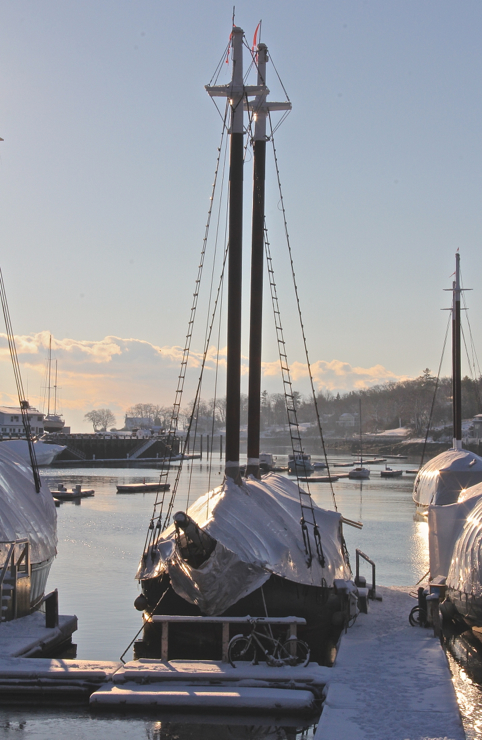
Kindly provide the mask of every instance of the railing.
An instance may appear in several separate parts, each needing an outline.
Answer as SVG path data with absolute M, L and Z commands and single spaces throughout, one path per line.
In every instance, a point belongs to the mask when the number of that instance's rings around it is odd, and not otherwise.
M 360 587 L 366 583 L 366 579 L 360 576 L 360 558 L 364 559 L 367 562 L 372 565 L 372 584 L 368 591 L 368 598 L 375 600 L 382 600 L 382 597 L 376 594 L 376 567 L 374 562 L 365 554 L 364 554 L 360 549 L 356 549 L 356 571 L 355 584 Z
M 161 645 L 161 660 L 168 661 L 169 628 L 169 624 L 176 623 L 213 624 L 222 624 L 222 662 L 228 662 L 228 649 L 230 637 L 229 628 L 230 624 L 250 624 L 254 619 L 258 625 L 283 625 L 289 628 L 291 638 L 297 638 L 297 625 L 306 625 L 306 619 L 292 616 L 275 618 L 265 617 L 214 617 L 192 616 L 170 615 L 154 615 L 149 617 L 147 621 L 162 624 Z
M 30 554 L 30 543 L 27 538 L 11 541 L 0 541 L 0 546 L 8 546 L 8 551 L 0 573 L 0 601 L 1 615 L 0 620 L 14 619 L 18 616 L 22 616 L 30 610 L 30 577 L 31 573 Z M 21 551 L 17 559 L 15 549 L 20 547 Z M 18 586 L 21 581 L 22 587 Z

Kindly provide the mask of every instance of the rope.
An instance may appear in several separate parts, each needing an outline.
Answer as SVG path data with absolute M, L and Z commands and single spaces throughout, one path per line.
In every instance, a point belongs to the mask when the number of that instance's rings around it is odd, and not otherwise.
M 208 213 L 193 297 L 185 342 L 183 350 L 179 376 L 168 433 L 169 446 L 168 465 L 167 469 L 160 474 L 160 484 L 167 482 L 170 464 L 173 456 L 172 443 L 178 429 L 180 411 L 193 332 L 197 309 L 200 286 L 205 261 L 214 201 L 219 172 L 224 139 L 226 131 L 225 121 L 222 128 L 220 145 L 218 149 L 214 178 L 209 205 Z M 160 528 L 162 520 L 165 500 L 165 491 L 162 491 L 162 498 L 157 492 L 152 515 L 147 531 L 144 546 L 144 556 L 148 550 L 156 538 L 156 529 Z M 182 469 L 184 456 L 186 452 L 189 436 L 187 435 L 182 448 L 182 457 L 178 469 L 171 497 L 171 510 L 177 490 Z M 228 113 L 228 106 L 226 106 L 225 117 Z M 188 432 L 190 431 L 192 423 L 191 419 Z M 153 523 L 157 518 L 156 528 Z
M 335 511 L 338 511 L 337 507 L 335 494 L 330 472 L 328 458 L 323 434 L 315 389 L 309 356 L 307 343 L 302 316 L 301 307 L 297 285 L 296 278 L 289 234 L 288 230 L 286 214 L 280 176 L 275 144 L 272 131 L 271 137 L 280 199 L 281 209 L 283 217 L 284 228 L 290 263 L 294 290 L 301 330 L 311 388 L 317 423 L 319 433 L 326 467 L 328 473 L 331 492 Z M 271 115 L 270 117 L 270 127 L 271 125 Z
M 265 226 L 265 249 L 273 312 L 280 364 L 292 451 L 300 503 L 301 515 L 300 521 L 307 564 L 310 568 L 313 558 L 308 526 L 313 526 L 313 535 L 318 559 L 322 568 L 326 565 L 322 547 L 320 533 L 318 528 L 308 481 L 305 484 L 307 491 L 301 489 L 297 462 L 299 459 L 304 470 L 304 479 L 308 476 L 302 445 L 296 407 L 296 399 L 293 391 L 282 325 L 269 241 Z M 307 522 L 305 515 L 310 517 Z
M 451 322 L 451 316 L 449 313 L 449 317 L 442 350 L 442 354 L 440 360 L 436 382 L 433 395 L 429 419 L 425 436 L 420 465 L 420 469 L 423 466 L 427 443 L 428 443 L 428 438 L 431 426 L 436 397 L 437 392 L 439 384 L 441 370 L 448 334 Z
M 28 400 L 26 400 L 23 386 L 13 330 L 10 316 L 5 288 L 1 268 L 0 270 L 0 295 L 5 322 L 8 342 L 16 385 L 23 425 L 27 441 L 35 488 L 36 492 L 39 493 L 41 489 L 41 481 L 33 443 L 28 410 L 29 406 Z

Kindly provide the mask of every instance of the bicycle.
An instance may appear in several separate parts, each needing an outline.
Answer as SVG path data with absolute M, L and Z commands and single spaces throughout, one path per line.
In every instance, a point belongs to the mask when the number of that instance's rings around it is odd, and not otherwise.
M 285 640 L 274 638 L 270 630 L 262 624 L 264 631 L 255 630 L 261 620 L 253 618 L 250 622 L 252 629 L 249 635 L 236 635 L 230 641 L 228 647 L 228 660 L 235 669 L 240 662 L 252 664 L 258 664 L 258 648 L 262 653 L 263 657 L 268 665 L 273 667 L 292 666 L 307 666 L 310 659 L 310 648 L 306 643 L 296 637 L 292 636 Z M 264 646 L 268 643 L 272 648 L 271 652 Z

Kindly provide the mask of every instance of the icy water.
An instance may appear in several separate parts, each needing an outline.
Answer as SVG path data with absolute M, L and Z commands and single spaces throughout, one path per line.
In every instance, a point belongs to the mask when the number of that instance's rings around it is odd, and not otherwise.
M 153 493 L 116 494 L 116 484 L 128 482 L 157 481 L 160 473 L 153 469 L 60 469 L 42 470 L 52 489 L 62 482 L 69 488 L 77 483 L 95 490 L 95 496 L 77 502 L 62 503 L 58 510 L 58 554 L 49 579 L 48 589 L 58 588 L 60 613 L 78 615 L 80 629 L 74 635 L 79 659 L 118 660 L 141 627 L 141 615 L 132 607 L 139 590 L 134 577 L 143 546 L 155 496 Z M 386 480 L 380 477 L 381 465 L 372 465 L 371 479 L 362 483 L 342 478 L 333 485 L 338 509 L 347 519 L 364 522 L 362 531 L 345 525 L 344 529 L 353 569 L 357 547 L 375 561 L 377 584 L 415 586 L 428 569 L 427 524 L 414 519 L 414 508 L 411 496 L 414 476 Z M 285 720 L 250 718 L 189 718 L 161 716 L 151 717 L 124 717 L 91 715 L 87 709 L 67 711 L 0 708 L 0 738 L 50 739 L 121 738 L 152 740 L 257 740 L 263 738 L 282 740 L 310 740 L 314 734 L 314 727 L 288 726 Z M 184 467 L 175 510 L 183 509 L 198 496 L 221 482 L 223 473 L 220 461 L 214 457 L 214 465 L 210 473 L 206 462 L 193 461 Z M 325 483 L 311 483 L 310 488 L 314 498 L 321 507 L 334 508 L 330 486 Z M 475 738 L 471 728 L 482 714 L 478 714 L 478 686 L 471 685 L 470 709 L 466 727 L 467 738 Z M 417 466 L 418 460 L 389 461 L 391 468 L 409 469 Z M 452 660 L 452 669 L 463 689 L 463 668 Z M 371 582 L 371 573 L 365 563 L 361 570 Z M 131 649 L 124 659 L 133 655 Z

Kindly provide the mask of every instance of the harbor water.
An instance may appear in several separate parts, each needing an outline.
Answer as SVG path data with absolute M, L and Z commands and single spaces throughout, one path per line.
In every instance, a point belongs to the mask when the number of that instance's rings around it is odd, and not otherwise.
M 133 603 L 140 590 L 134 577 L 142 551 L 155 497 L 155 493 L 116 494 L 116 484 L 160 480 L 156 469 L 47 468 L 42 471 L 52 490 L 61 482 L 68 488 L 80 482 L 85 489 L 95 489 L 95 497 L 62 503 L 58 509 L 58 554 L 50 575 L 48 589 L 58 588 L 60 613 L 78 615 L 79 631 L 72 636 L 77 644 L 77 657 L 81 659 L 118 660 L 141 628 L 141 614 L 134 609 Z M 355 566 L 355 551 L 357 546 L 376 563 L 376 580 L 382 585 L 415 586 L 428 570 L 427 523 L 416 519 L 411 494 L 414 477 L 405 473 L 401 478 L 385 479 L 379 475 L 383 465 L 371 465 L 371 479 L 362 482 L 343 478 L 333 484 L 336 506 L 346 519 L 363 522 L 363 530 L 344 525 L 344 531 L 353 570 Z M 158 740 L 180 740 L 212 738 L 231 740 L 271 738 L 291 740 L 313 737 L 314 727 L 271 718 L 266 721 L 255 718 L 236 719 L 156 716 L 96 716 L 84 708 L 55 710 L 0 707 L 0 738 L 74 738 L 107 737 Z M 211 468 L 203 460 L 185 462 L 174 510 L 183 510 L 200 495 L 223 480 L 222 462 L 214 456 Z M 475 738 L 482 714 L 479 685 L 467 678 L 466 667 L 450 659 L 468 738 Z M 310 490 L 317 504 L 325 508 L 334 507 L 331 486 L 326 483 L 310 483 Z M 391 467 L 406 470 L 417 466 L 418 460 L 389 461 Z M 361 571 L 371 582 L 371 568 L 364 562 Z M 123 659 L 132 659 L 131 648 Z M 279 456 L 281 465 L 286 458 Z

